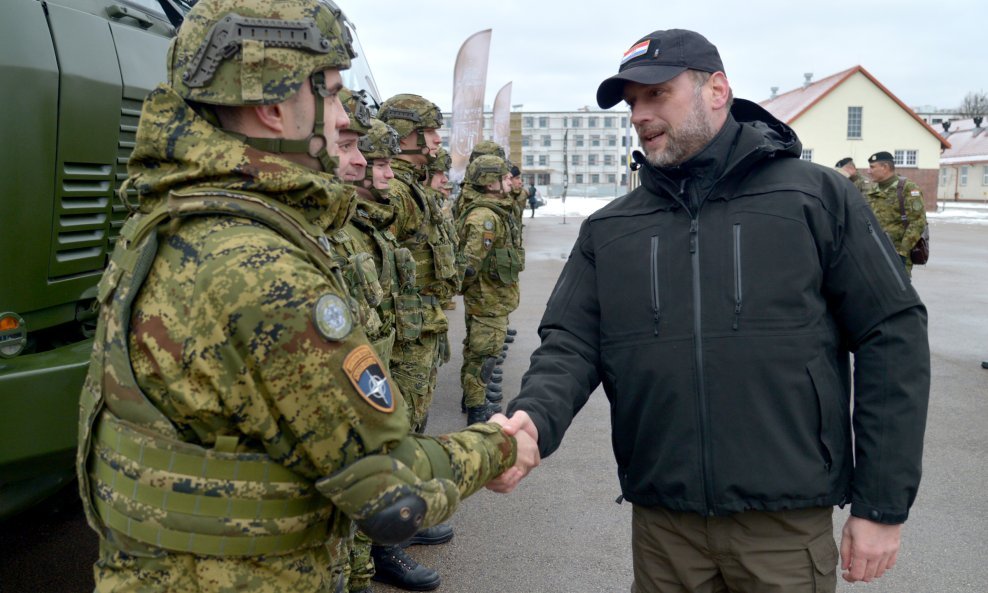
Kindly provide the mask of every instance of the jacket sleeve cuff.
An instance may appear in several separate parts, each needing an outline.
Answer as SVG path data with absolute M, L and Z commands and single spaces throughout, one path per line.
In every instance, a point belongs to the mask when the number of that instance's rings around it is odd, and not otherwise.
M 908 509 L 904 512 L 885 510 L 860 502 L 852 502 L 850 514 L 853 516 L 869 520 L 878 523 L 891 525 L 902 524 L 908 519 Z

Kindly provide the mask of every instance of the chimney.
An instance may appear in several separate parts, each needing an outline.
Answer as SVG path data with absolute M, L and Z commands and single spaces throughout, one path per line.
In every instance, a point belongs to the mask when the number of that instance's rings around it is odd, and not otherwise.
M 808 73 L 804 73 L 804 76 L 805 80 L 803 84 L 803 88 L 808 88 L 806 87 L 810 86 L 812 80 L 813 74 L 812 72 L 806 72 Z
M 779 88 L 778 86 L 772 86 L 774 87 L 770 87 L 771 93 L 770 99 L 773 99 L 777 97 L 777 95 Z
M 983 116 L 974 116 L 973 121 L 974 123 L 976 128 L 980 128 L 981 124 L 983 121 Z

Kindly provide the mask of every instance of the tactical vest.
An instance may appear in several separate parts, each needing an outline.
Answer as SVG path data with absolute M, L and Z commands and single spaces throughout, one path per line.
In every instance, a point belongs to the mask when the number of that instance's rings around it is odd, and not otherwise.
M 340 295 L 348 294 L 326 236 L 297 212 L 262 195 L 211 188 L 194 188 L 170 194 L 166 202 L 148 214 L 131 216 L 123 226 L 110 262 L 98 286 L 99 317 L 90 367 L 81 393 L 77 469 L 83 503 L 89 524 L 125 552 L 148 554 L 160 549 L 206 556 L 228 557 L 282 554 L 325 544 L 330 537 L 348 537 L 351 524 L 306 479 L 261 453 L 236 453 L 237 437 L 221 435 L 212 449 L 193 443 L 194 435 L 184 434 L 142 393 L 132 369 L 129 348 L 130 310 L 151 268 L 158 248 L 158 227 L 164 223 L 193 216 L 218 215 L 246 218 L 264 224 L 305 252 Z
M 400 246 L 392 233 L 386 229 L 378 229 L 372 223 L 355 216 L 350 220 L 351 224 L 330 234 L 329 239 L 336 247 L 345 276 L 351 287 L 353 296 L 361 308 L 365 309 L 368 322 L 365 328 L 368 337 L 386 365 L 390 366 L 391 351 L 395 340 L 408 341 L 417 339 L 421 333 L 423 316 L 422 302 L 416 287 L 416 263 L 408 249 Z M 373 254 L 369 253 L 354 234 L 358 234 L 372 241 L 380 258 L 380 270 Z
M 408 187 L 421 212 L 421 223 L 418 229 L 401 243 L 410 250 L 416 262 L 416 283 L 420 293 L 424 295 L 432 295 L 430 300 L 450 298 L 459 291 L 455 252 L 456 234 L 450 220 L 446 218 L 435 196 L 420 185 L 412 172 L 399 169 L 395 171 L 397 178 Z
M 464 205 L 459 215 L 458 223 L 462 226 L 470 212 L 479 207 L 487 208 L 495 213 L 507 227 L 509 232 L 507 237 L 497 237 L 484 261 L 483 268 L 477 272 L 486 273 L 492 279 L 497 281 L 506 286 L 510 286 L 518 281 L 520 272 L 524 270 L 525 253 L 522 244 L 522 232 L 513 214 L 503 209 L 504 205 L 483 196 L 476 196 Z

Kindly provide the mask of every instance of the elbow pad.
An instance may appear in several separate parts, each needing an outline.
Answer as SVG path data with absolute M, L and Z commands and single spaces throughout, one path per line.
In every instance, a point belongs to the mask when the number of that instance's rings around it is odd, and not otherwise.
M 317 489 L 355 522 L 360 529 L 375 542 L 386 545 L 398 544 L 410 538 L 421 528 L 437 524 L 449 518 L 457 507 L 460 499 L 459 491 L 453 481 L 442 478 L 422 479 L 404 463 L 389 455 L 371 455 L 361 459 L 333 475 L 316 482 Z

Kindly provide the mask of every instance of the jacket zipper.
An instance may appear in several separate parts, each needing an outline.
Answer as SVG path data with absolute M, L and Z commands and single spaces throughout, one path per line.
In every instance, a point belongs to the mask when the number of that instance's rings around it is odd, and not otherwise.
M 680 183 L 680 202 L 690 214 L 690 233 L 689 248 L 691 256 L 692 280 L 692 288 L 694 307 L 694 350 L 696 369 L 696 383 L 700 424 L 700 434 L 703 463 L 703 485 L 707 514 L 713 516 L 712 473 L 712 463 L 709 439 L 707 403 L 705 387 L 702 342 L 701 290 L 700 257 L 698 240 L 700 204 L 695 214 L 687 205 L 686 197 L 686 179 Z
M 653 315 L 654 333 L 655 337 L 659 334 L 660 306 L 658 256 L 658 235 L 652 235 L 651 240 L 650 262 L 651 264 L 651 302 Z
M 897 269 L 895 264 L 889 255 L 888 250 L 881 237 L 875 230 L 870 220 L 867 223 L 868 232 L 876 243 L 886 262 L 890 270 L 897 281 L 901 291 L 905 291 L 906 287 L 900 273 Z
M 734 290 L 735 303 L 733 329 L 738 331 L 739 325 L 739 319 L 742 308 L 742 278 L 741 255 L 741 224 L 736 222 L 733 226 L 734 250 Z

